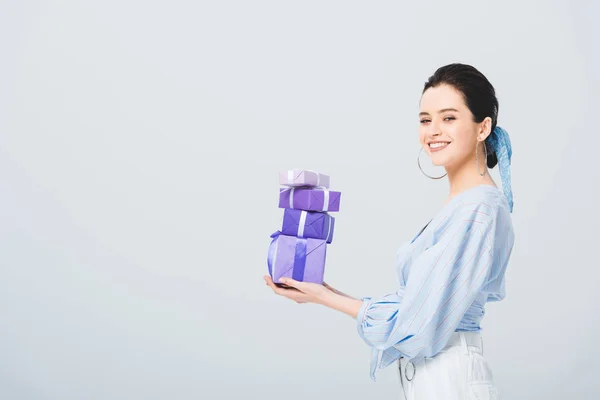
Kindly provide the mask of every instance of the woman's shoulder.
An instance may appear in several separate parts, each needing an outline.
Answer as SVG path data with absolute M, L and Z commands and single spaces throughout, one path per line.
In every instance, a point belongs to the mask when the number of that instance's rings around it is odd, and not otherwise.
M 424 250 L 436 244 L 451 231 L 457 229 L 467 229 L 472 226 L 489 227 L 494 223 L 498 235 L 508 230 L 513 231 L 508 203 L 502 191 L 494 186 L 486 185 L 481 187 L 474 187 L 457 195 L 441 209 L 413 239 L 404 243 L 397 252 L 400 253 L 411 252 L 417 247 Z
M 503 193 L 499 188 L 489 185 L 479 185 L 455 196 L 442 211 L 437 228 L 442 231 L 450 224 L 459 221 L 487 223 L 494 221 L 510 222 L 510 213 L 508 203 Z

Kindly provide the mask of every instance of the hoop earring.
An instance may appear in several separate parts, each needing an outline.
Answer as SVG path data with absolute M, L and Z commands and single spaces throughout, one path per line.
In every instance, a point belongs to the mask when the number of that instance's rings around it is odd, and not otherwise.
M 478 157 L 478 148 L 479 140 L 476 145 L 476 158 L 477 170 L 480 175 L 480 176 L 484 176 L 486 173 L 485 168 L 483 173 L 480 172 Z M 488 155 L 487 151 L 487 147 L 485 145 L 485 141 L 483 141 L 484 148 L 485 152 L 485 158 L 484 162 L 487 162 Z
M 422 173 L 426 176 L 431 179 L 440 179 L 446 176 L 447 174 L 447 173 L 439 177 L 433 177 L 424 172 L 421 166 L 420 161 L 420 156 L 423 150 L 423 147 L 421 147 L 418 155 L 417 160 L 418 166 Z

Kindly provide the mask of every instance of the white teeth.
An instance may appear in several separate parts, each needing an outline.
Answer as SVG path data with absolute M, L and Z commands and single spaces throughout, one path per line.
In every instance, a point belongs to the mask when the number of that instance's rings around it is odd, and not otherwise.
M 446 146 L 449 142 L 445 143 L 437 142 L 439 143 L 431 143 L 430 146 L 432 148 L 437 148 Z

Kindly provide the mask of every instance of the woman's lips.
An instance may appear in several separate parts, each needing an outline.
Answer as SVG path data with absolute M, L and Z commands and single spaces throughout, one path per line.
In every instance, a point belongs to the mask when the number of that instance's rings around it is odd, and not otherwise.
M 437 147 L 431 147 L 430 145 L 430 150 L 433 154 L 433 152 L 437 152 L 442 150 L 448 147 L 450 143 L 447 144 L 443 146 Z

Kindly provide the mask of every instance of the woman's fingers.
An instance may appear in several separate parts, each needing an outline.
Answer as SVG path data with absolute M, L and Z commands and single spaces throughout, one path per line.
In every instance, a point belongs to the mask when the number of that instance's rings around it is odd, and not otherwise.
M 291 287 L 281 287 L 274 283 L 272 279 L 269 277 L 265 276 L 265 280 L 267 285 L 272 288 L 275 293 L 280 295 L 284 295 L 287 293 L 292 292 L 290 291 L 298 292 L 298 289 Z
M 265 276 L 264 278 L 266 282 L 267 286 L 271 287 L 275 293 L 280 294 L 281 294 L 279 291 L 280 289 L 273 281 L 270 277 Z
M 270 277 L 264 276 L 267 285 L 273 290 L 275 294 L 288 298 L 298 303 L 306 302 L 306 295 L 299 290 L 293 287 L 284 288 L 276 285 Z
M 293 289 L 300 290 L 302 285 L 303 285 L 303 282 L 297 281 L 291 278 L 281 278 L 279 279 L 280 285 L 282 285 L 288 289 Z M 267 283 L 267 285 L 277 287 L 279 288 L 282 287 L 277 285 L 279 284 L 275 284 L 270 276 L 264 276 L 264 278 Z
M 291 278 L 279 278 L 280 282 L 286 285 L 297 289 L 301 289 L 303 282 L 297 281 Z

